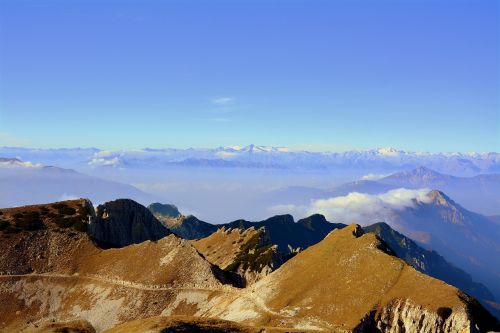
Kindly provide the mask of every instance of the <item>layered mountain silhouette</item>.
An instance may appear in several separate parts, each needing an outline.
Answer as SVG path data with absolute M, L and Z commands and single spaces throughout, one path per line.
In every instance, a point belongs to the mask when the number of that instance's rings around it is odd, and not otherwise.
M 408 171 L 398 172 L 376 180 L 358 180 L 339 185 L 330 189 L 319 189 L 307 187 L 288 187 L 273 191 L 266 195 L 262 200 L 275 204 L 289 203 L 294 204 L 303 204 L 315 199 L 321 199 L 347 195 L 353 192 L 372 194 L 380 194 L 397 188 L 418 189 L 425 188 L 439 190 L 447 194 L 467 209 L 487 215 L 500 214 L 500 173 L 475 175 L 470 177 L 459 177 L 441 173 L 421 166 Z
M 230 146 L 207 149 L 176 149 L 172 148 L 160 149 L 154 149 L 146 148 L 141 150 L 125 151 L 105 151 L 93 148 L 85 149 L 80 148 L 68 149 L 38 149 L 14 147 L 0 147 L 0 156 L 13 157 L 19 156 L 23 159 L 35 161 L 47 164 L 54 164 L 72 168 L 76 164 L 88 164 L 95 167 L 110 168 L 118 167 L 137 168 L 164 168 L 169 166 L 227 168 L 268 168 L 302 170 L 375 170 L 386 173 L 409 168 L 414 168 L 422 165 L 445 173 L 456 174 L 471 174 L 500 172 L 499 153 L 437 153 L 409 152 L 387 147 L 361 151 L 357 150 L 341 152 L 324 152 L 296 151 L 283 147 L 273 147 L 250 144 L 246 146 Z
M 396 331 L 449 332 L 466 332 L 498 330 L 498 322 L 474 299 L 458 289 L 418 271 L 406 263 L 425 252 L 412 247 L 390 245 L 390 239 L 410 241 L 384 227 L 367 232 L 357 225 L 332 224 L 333 232 L 326 232 L 328 221 L 318 215 L 296 222 L 288 216 L 279 216 L 245 227 L 247 221 L 236 221 L 204 239 L 189 241 L 174 235 L 144 207 L 131 200 L 123 199 L 104 204 L 94 211 L 90 201 L 84 199 L 0 210 L 0 307 L 2 331 L 69 329 L 73 327 L 100 332 L 110 329 L 117 332 L 173 328 L 224 332 L 241 331 L 322 331 L 391 332 Z M 259 270 L 269 249 L 289 246 L 305 248 L 246 287 L 240 283 L 238 273 Z M 307 242 L 295 237 L 289 243 L 275 233 L 280 229 L 304 233 Z M 327 233 L 326 237 L 314 237 L 304 231 Z M 414 261 L 413 266 L 431 265 L 424 261 Z M 199 253 L 216 246 L 215 253 Z M 393 238 L 384 236 L 387 230 Z M 248 260 L 253 253 L 255 260 Z
M 376 181 L 363 180 L 346 184 L 334 190 L 334 192 L 339 193 L 360 192 L 365 193 L 376 194 L 384 192 L 391 189 L 400 188 L 418 189 L 423 188 L 436 189 L 446 193 L 457 201 L 471 210 L 481 212 L 488 215 L 498 213 L 498 207 L 500 207 L 500 174 L 483 174 L 471 177 L 458 177 L 440 173 L 425 167 L 419 167 L 413 170 L 396 173 L 380 179 Z
M 0 158 L 0 207 L 8 207 L 33 204 L 43 202 L 57 201 L 83 197 L 91 199 L 95 203 L 103 203 L 121 197 L 128 197 L 140 202 L 147 203 L 155 200 L 155 196 L 144 192 L 130 185 L 108 180 L 78 172 L 72 169 L 50 166 L 13 159 Z

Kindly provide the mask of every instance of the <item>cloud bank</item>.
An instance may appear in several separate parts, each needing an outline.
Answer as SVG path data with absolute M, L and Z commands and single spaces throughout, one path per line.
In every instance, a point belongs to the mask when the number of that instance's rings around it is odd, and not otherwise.
M 378 221 L 385 221 L 390 220 L 391 215 L 394 210 L 402 210 L 406 208 L 413 207 L 418 203 L 430 203 L 432 199 L 428 197 L 429 189 L 409 189 L 401 188 L 375 195 L 356 192 L 352 192 L 345 196 L 341 196 L 324 199 L 314 200 L 308 205 L 299 206 L 295 205 L 280 205 L 271 207 L 271 211 L 276 214 L 292 213 L 294 216 L 303 217 L 317 213 L 322 214 L 329 220 L 333 222 L 368 224 Z

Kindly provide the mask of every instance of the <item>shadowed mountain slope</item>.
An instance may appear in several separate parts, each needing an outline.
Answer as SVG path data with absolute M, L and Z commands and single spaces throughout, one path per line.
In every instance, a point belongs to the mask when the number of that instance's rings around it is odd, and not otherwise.
M 119 199 L 98 206 L 96 210 L 96 215 L 89 225 L 89 233 L 92 237 L 100 246 L 113 247 L 123 247 L 131 244 L 138 243 L 148 240 L 158 240 L 172 233 L 159 221 L 158 221 L 148 209 L 134 201 L 129 199 Z
M 278 215 L 259 222 L 251 222 L 244 220 L 239 220 L 218 226 L 223 226 L 227 228 L 239 228 L 246 229 L 251 227 L 258 228 L 264 227 L 272 244 L 276 244 L 281 251 L 285 251 L 290 248 L 295 249 L 299 248 L 304 249 L 322 240 L 331 230 L 344 227 L 344 224 L 330 223 L 323 216 L 318 214 L 295 222 L 292 215 Z

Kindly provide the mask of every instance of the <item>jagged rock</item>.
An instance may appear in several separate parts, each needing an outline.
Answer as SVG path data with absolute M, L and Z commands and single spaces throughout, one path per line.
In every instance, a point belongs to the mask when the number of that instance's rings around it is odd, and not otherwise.
M 161 222 L 171 231 L 177 235 L 185 239 L 191 240 L 206 237 L 216 231 L 218 227 L 212 224 L 200 220 L 193 215 L 185 216 L 180 213 L 175 205 L 157 203 L 153 203 L 147 207 L 154 215 Z
M 128 199 L 119 199 L 98 206 L 96 210 L 96 216 L 89 225 L 88 232 L 91 237 L 101 246 L 114 247 L 123 247 L 131 244 L 138 243 L 148 240 L 158 240 L 170 234 L 171 233 L 161 222 L 157 220 L 149 210 L 135 201 Z
M 159 216 L 172 217 L 177 217 L 181 215 L 181 214 L 176 206 L 172 204 L 151 203 L 147 208 L 156 216 L 159 215 Z
M 279 251 L 278 246 L 272 243 L 264 227 L 257 229 L 253 227 L 246 229 L 232 228 L 226 229 L 223 227 L 210 236 L 191 242 L 205 258 L 222 269 L 231 272 L 237 273 L 243 280 L 246 286 L 251 284 L 274 271 L 290 257 L 290 255 Z

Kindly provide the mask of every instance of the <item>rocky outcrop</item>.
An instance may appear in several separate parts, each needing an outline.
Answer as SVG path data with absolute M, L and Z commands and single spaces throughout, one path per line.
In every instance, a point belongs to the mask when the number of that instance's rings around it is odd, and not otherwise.
M 498 329 L 498 324 L 495 319 L 476 303 L 465 295 L 463 295 L 466 306 L 458 309 L 454 309 L 447 307 L 441 307 L 435 311 L 430 311 L 421 305 L 417 305 L 408 299 L 404 300 L 403 299 L 395 300 L 381 309 L 376 313 L 372 313 L 369 317 L 369 321 L 362 326 L 357 327 L 354 331 L 364 332 L 368 327 L 375 331 L 387 333 L 411 332 L 432 333 L 438 332 L 449 333 L 461 332 L 466 333 L 486 332 Z M 474 317 L 474 313 L 480 313 L 481 318 Z
M 181 214 L 176 206 L 172 204 L 152 203 L 147 207 L 155 216 L 176 217 L 180 216 Z
M 153 203 L 147 207 L 158 220 L 162 222 L 167 228 L 175 234 L 185 239 L 192 240 L 209 236 L 219 228 L 217 226 L 200 220 L 193 215 L 185 216 L 181 214 L 175 205 L 169 204 Z
M 257 229 L 253 227 L 246 229 L 227 229 L 223 227 L 211 235 L 207 237 L 191 242 L 205 258 L 225 271 L 237 273 L 242 279 L 244 285 L 250 285 L 280 267 L 290 256 L 288 253 L 280 252 L 277 245 L 272 244 L 264 227 Z
M 172 233 L 160 221 L 159 222 L 147 208 L 132 200 L 128 199 L 119 199 L 98 206 L 96 210 L 96 216 L 90 224 L 88 228 L 88 233 L 94 241 L 101 246 L 108 247 L 123 247 L 131 244 L 140 243 L 147 240 L 158 240 Z

